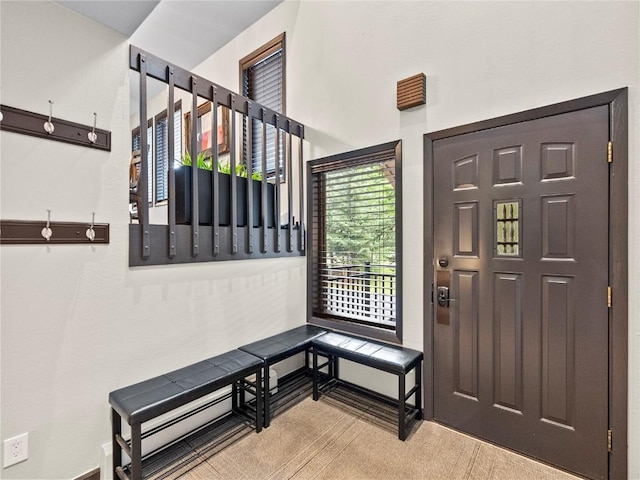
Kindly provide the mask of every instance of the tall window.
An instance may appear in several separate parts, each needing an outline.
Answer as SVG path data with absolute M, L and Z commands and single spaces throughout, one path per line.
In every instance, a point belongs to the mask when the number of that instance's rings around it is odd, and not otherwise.
M 309 209 L 311 245 L 309 259 L 310 265 L 309 302 L 314 323 L 388 340 L 401 341 L 401 145 L 398 141 L 309 162 Z
M 155 204 L 168 200 L 168 171 L 169 167 L 168 148 L 168 124 L 167 109 L 155 117 L 155 174 L 154 178 L 155 190 Z M 173 161 L 181 164 L 182 140 L 182 120 L 181 101 L 175 104 L 174 113 L 174 129 L 173 133 L 174 143 L 174 156 Z
M 285 102 L 285 34 L 283 33 L 247 56 L 240 61 L 240 73 L 242 94 L 247 97 L 279 113 L 286 113 Z M 250 125 L 244 125 L 244 138 L 251 134 L 251 152 L 246 151 L 247 142 L 245 139 L 245 159 L 251 158 L 253 171 L 262 172 L 262 123 L 251 119 Z M 266 166 L 268 176 L 275 173 L 276 160 L 275 149 L 276 129 L 270 125 L 266 126 Z M 284 136 L 280 136 L 280 164 L 282 166 L 284 146 Z

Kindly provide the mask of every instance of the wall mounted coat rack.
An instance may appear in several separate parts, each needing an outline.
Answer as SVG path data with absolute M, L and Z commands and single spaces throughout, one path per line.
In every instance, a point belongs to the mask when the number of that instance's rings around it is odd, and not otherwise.
M 109 224 L 103 224 L 88 222 L 51 222 L 47 220 L 34 221 L 14 220 L 0 220 L 0 245 L 21 244 L 109 244 Z
M 2 116 L 0 123 L 0 130 L 23 134 L 102 150 L 111 151 L 111 132 L 109 131 L 95 128 L 95 113 L 93 126 L 80 124 L 57 118 L 4 105 L 0 105 Z

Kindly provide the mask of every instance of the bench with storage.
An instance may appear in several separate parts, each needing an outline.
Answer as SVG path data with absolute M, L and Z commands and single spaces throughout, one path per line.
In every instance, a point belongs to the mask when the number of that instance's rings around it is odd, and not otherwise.
M 369 391 L 369 395 L 384 401 L 398 411 L 398 437 L 404 441 L 415 421 L 422 419 L 421 396 L 421 380 L 422 352 L 339 333 L 329 332 L 319 327 L 307 324 L 180 369 L 112 392 L 108 395 L 111 406 L 114 478 L 125 480 L 141 480 L 143 467 L 142 440 L 162 430 L 166 425 L 149 428 L 143 434 L 142 424 L 190 403 L 225 387 L 231 386 L 232 412 L 249 418 L 257 432 L 269 425 L 272 414 L 272 407 L 269 380 L 269 366 L 301 352 L 305 353 L 304 377 L 309 377 L 308 352 L 312 353 L 313 400 L 318 400 L 321 392 L 333 385 L 350 384 L 340 378 L 338 360 L 341 358 L 397 375 L 398 379 L 398 401 Z M 131 440 L 125 440 L 121 434 L 122 419 L 131 427 Z M 414 371 L 415 384 L 406 392 L 406 375 Z M 193 412 L 188 412 L 166 423 L 170 425 L 189 417 Z M 128 468 L 121 464 L 123 451 L 132 459 Z M 250 402 L 245 401 L 245 391 L 256 397 Z M 318 365 L 318 356 L 326 357 L 326 363 Z M 143 458 L 153 456 L 158 449 Z M 407 402 L 414 396 L 413 405 Z M 205 406 L 212 405 L 221 400 L 216 400 Z M 321 372 L 327 366 L 327 373 Z
M 341 358 L 397 375 L 398 379 L 398 436 L 400 440 L 405 440 L 415 421 L 422 419 L 421 394 L 421 369 L 423 356 L 422 352 L 398 346 L 386 344 L 343 334 L 332 332 L 312 339 L 313 353 L 313 399 L 318 400 L 323 389 L 333 384 L 349 382 L 340 381 L 338 360 Z M 410 390 L 406 392 L 406 375 L 414 370 L 415 383 Z M 327 358 L 327 362 L 321 365 L 318 364 L 318 354 Z M 320 373 L 320 369 L 328 367 L 328 372 L 326 376 Z M 415 396 L 413 405 L 406 402 L 413 396 Z M 326 379 L 321 383 L 322 378 Z
M 239 347 L 239 349 L 255 356 L 262 360 L 264 369 L 263 371 L 264 385 L 263 389 L 264 397 L 264 427 L 269 426 L 272 413 L 271 410 L 271 393 L 269 381 L 269 367 L 283 360 L 301 352 L 305 352 L 305 369 L 309 368 L 308 358 L 307 353 L 311 346 L 311 340 L 326 333 L 327 331 L 312 325 L 307 324 L 288 331 Z
M 142 479 L 142 439 L 162 429 L 156 428 L 142 434 L 142 424 L 223 388 L 232 385 L 232 412 L 249 417 L 254 424 L 256 432 L 260 432 L 263 425 L 262 360 L 250 354 L 237 349 L 160 376 L 111 392 L 108 398 L 112 408 L 112 431 L 114 478 L 137 480 Z M 126 441 L 121 434 L 121 420 L 127 422 L 131 429 L 131 441 Z M 122 464 L 122 450 L 131 458 L 131 463 L 127 470 Z M 255 396 L 255 405 L 245 402 L 245 391 Z M 248 380 L 252 375 L 256 382 Z

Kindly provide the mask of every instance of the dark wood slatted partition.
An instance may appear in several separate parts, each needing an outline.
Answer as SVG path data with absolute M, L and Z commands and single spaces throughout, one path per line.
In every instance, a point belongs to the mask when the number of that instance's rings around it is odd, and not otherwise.
M 138 195 L 144 200 L 139 202 L 139 222 L 130 224 L 130 266 L 139 266 L 295 256 L 305 256 L 303 125 L 296 121 L 201 77 L 167 62 L 131 45 L 130 50 L 130 69 L 140 72 L 140 132 L 146 132 L 148 77 L 168 84 L 167 130 L 168 170 L 168 203 L 167 224 L 158 225 L 150 224 L 148 194 L 152 179 L 148 178 L 148 146 L 146 141 L 141 141 L 141 162 Z M 230 110 L 229 175 L 219 173 L 220 155 L 215 140 L 211 155 L 211 193 L 210 218 L 201 212 L 202 190 L 208 188 L 208 172 L 198 169 L 198 117 L 195 113 L 202 101 L 212 101 L 211 132 L 217 132 L 221 120 L 217 110 L 220 105 Z M 186 140 L 192 163 L 189 177 L 186 181 L 190 189 L 189 222 L 179 222 L 177 212 L 177 183 L 173 160 L 176 156 L 175 134 L 175 87 L 187 92 L 192 96 L 189 135 Z M 265 141 L 268 130 L 275 129 L 276 155 L 274 176 L 263 176 L 259 182 L 252 180 L 253 169 L 250 161 L 245 163 L 242 158 L 243 128 L 251 119 L 260 122 L 262 142 L 261 163 L 263 172 L 267 171 L 268 162 Z M 238 175 L 236 167 L 244 163 L 247 172 L 246 179 Z M 251 135 L 244 140 L 251 152 Z M 283 235 L 287 237 L 286 248 L 282 248 Z M 223 191 L 228 192 L 228 198 L 219 198 Z M 223 204 L 229 204 L 229 212 L 223 211 Z M 228 189 L 223 189 L 223 181 L 228 183 Z M 242 192 L 246 193 L 242 200 L 238 200 Z M 281 163 L 279 155 L 285 155 Z M 255 243 L 259 236 L 259 246 Z

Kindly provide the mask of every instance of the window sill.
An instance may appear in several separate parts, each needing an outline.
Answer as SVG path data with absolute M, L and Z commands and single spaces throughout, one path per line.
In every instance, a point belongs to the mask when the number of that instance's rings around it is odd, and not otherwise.
M 387 342 L 395 344 L 402 345 L 402 340 L 398 331 L 378 328 L 371 326 L 357 323 L 353 323 L 343 320 L 338 320 L 327 318 L 323 318 L 315 316 L 311 316 L 309 323 L 334 330 L 357 335 Z

